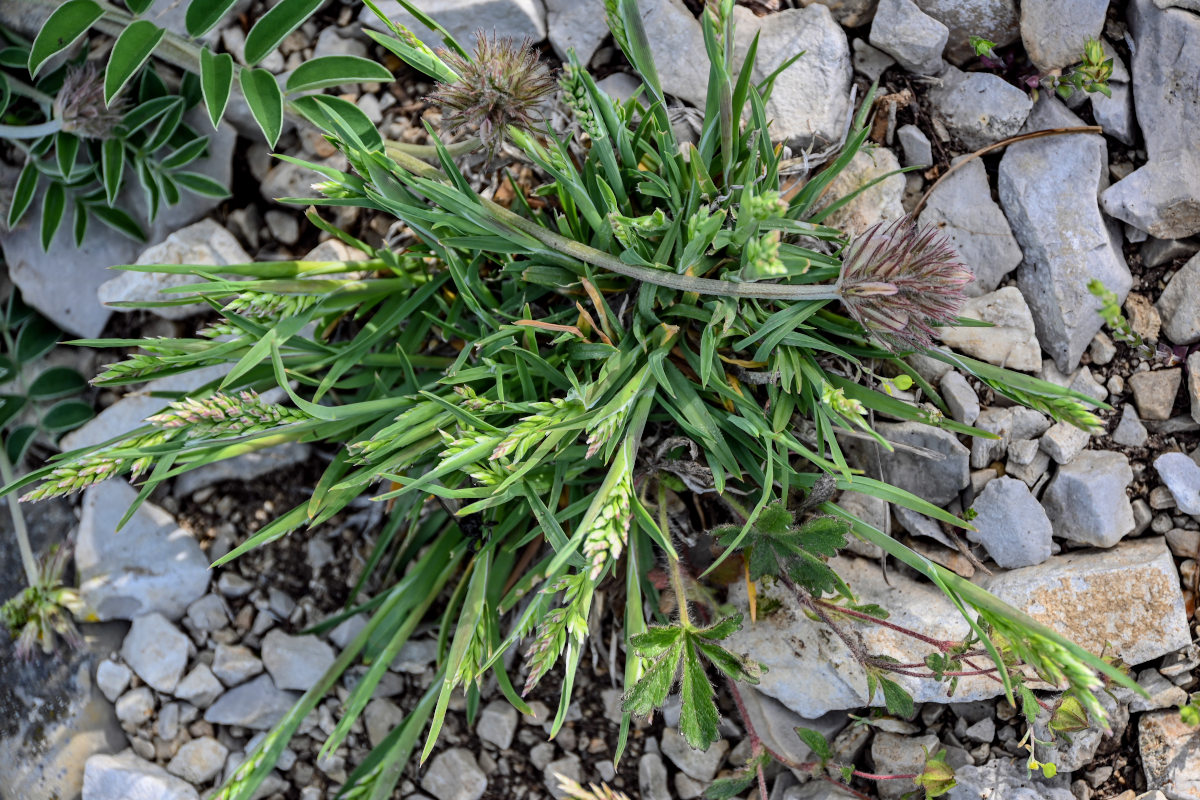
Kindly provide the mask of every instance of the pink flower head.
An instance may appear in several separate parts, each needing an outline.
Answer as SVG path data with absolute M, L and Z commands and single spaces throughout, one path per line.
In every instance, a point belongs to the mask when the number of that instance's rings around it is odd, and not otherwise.
M 890 349 L 929 349 L 936 326 L 954 324 L 965 296 L 961 288 L 974 279 L 972 273 L 962 264 L 949 240 L 934 227 L 919 228 L 910 215 L 877 224 L 852 241 L 843 254 L 843 264 L 838 286 L 842 302 L 855 320 Z

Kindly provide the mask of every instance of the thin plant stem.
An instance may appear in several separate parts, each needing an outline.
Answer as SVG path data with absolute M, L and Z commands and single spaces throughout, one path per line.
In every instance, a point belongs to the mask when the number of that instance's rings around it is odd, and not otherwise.
M 61 120 L 53 119 L 41 123 L 30 125 L 12 125 L 0 124 L 0 138 L 12 140 L 19 139 L 34 139 L 53 134 L 62 130 L 63 124 Z
M 7 81 L 12 94 L 22 96 L 31 99 L 40 104 L 48 107 L 53 106 L 54 98 L 12 76 L 8 76 Z
M 6 499 L 18 543 L 18 547 L 28 583 L 31 588 L 39 583 L 38 569 L 29 538 L 26 522 L 20 507 L 19 501 L 14 494 Z M 11 485 L 15 479 L 14 470 L 4 448 L 0 446 L 0 473 L 5 485 Z
M 667 553 L 668 568 L 676 598 L 681 623 L 683 627 L 687 628 L 691 625 L 681 566 L 678 559 Z M 659 524 L 664 536 L 669 536 L 669 522 L 666 511 L 666 486 L 659 480 L 658 485 L 658 504 Z

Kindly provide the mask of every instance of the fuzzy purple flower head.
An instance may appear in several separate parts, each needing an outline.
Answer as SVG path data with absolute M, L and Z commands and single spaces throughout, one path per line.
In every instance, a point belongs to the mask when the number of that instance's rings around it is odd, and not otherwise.
M 68 70 L 62 86 L 55 99 L 54 106 L 55 117 L 63 122 L 63 130 L 83 138 L 100 139 L 109 139 L 123 119 L 126 103 L 125 98 L 115 99 L 111 105 L 106 105 L 104 99 L 103 78 L 93 62 L 87 62 L 82 65 Z
M 948 238 L 932 227 L 920 228 L 909 215 L 897 219 L 879 223 L 852 241 L 843 255 L 843 265 L 838 287 L 842 302 L 853 318 L 891 349 L 929 349 L 936 334 L 935 326 L 953 324 L 966 295 L 961 291 L 975 276 L 962 264 Z
M 528 39 L 519 44 L 509 39 L 490 37 L 478 31 L 473 59 L 467 59 L 455 53 L 439 53 L 445 62 L 460 78 L 454 83 L 440 84 L 429 99 L 442 107 L 445 125 L 450 128 L 462 127 L 477 132 L 491 159 L 499 151 L 510 125 L 522 130 L 531 130 L 542 118 L 539 108 L 541 102 L 556 86 L 548 68 L 539 60 L 538 53 Z

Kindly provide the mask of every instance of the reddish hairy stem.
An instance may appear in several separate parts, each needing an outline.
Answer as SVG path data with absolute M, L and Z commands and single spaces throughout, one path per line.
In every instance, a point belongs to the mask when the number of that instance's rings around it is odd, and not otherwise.
M 846 615 L 856 619 L 881 626 L 918 640 L 935 647 L 945 653 L 962 643 L 948 640 L 938 640 L 918 632 L 865 613 L 845 608 L 821 599 L 813 598 L 813 602 L 835 613 Z

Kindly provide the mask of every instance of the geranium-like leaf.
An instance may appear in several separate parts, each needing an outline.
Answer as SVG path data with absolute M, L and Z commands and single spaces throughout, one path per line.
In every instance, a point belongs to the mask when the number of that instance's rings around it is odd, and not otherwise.
M 680 732 L 691 747 L 700 750 L 705 750 L 719 738 L 719 713 L 714 700 L 714 690 L 709 682 L 702 663 L 693 648 L 687 647 L 684 652 L 684 660 L 681 683 L 681 694 L 682 704 L 680 720 Z
M 942 750 L 933 755 L 926 750 L 926 758 L 924 767 L 920 775 L 914 779 L 917 784 L 925 789 L 925 798 L 934 798 L 946 793 L 956 785 L 954 769 L 946 761 L 946 751 Z
M 897 683 L 887 678 L 881 676 L 878 681 L 883 692 L 885 704 L 889 712 L 894 715 L 906 719 L 911 718 L 915 712 L 913 697 L 902 687 Z
M 833 755 L 831 747 L 828 741 L 824 735 L 817 731 L 809 728 L 801 727 L 796 727 L 795 731 L 801 739 L 809 748 L 812 752 L 823 764 L 831 759 Z
M 643 716 L 648 715 L 664 704 L 675 681 L 684 646 L 683 630 L 676 627 L 677 638 L 669 647 L 661 648 L 658 655 L 636 683 L 628 690 L 623 703 L 623 710 Z
M 825 562 L 845 546 L 850 524 L 835 517 L 816 517 L 796 526 L 793 514 L 780 502 L 764 508 L 742 541 L 751 580 L 783 574 L 816 595 L 836 593 L 849 598 L 851 593 L 848 587 Z M 728 546 L 740 533 L 740 528 L 729 527 L 713 531 L 719 540 Z

